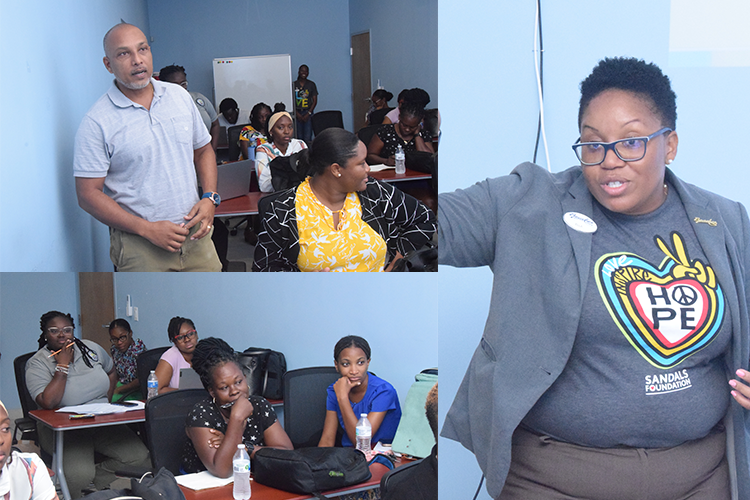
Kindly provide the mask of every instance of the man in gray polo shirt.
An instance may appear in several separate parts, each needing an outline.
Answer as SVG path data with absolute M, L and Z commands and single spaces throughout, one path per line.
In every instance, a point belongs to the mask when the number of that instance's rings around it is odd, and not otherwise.
M 98 100 L 85 116 L 76 135 L 74 170 L 79 206 L 110 227 L 111 259 L 119 271 L 220 271 L 221 265 L 210 237 L 215 208 L 220 202 L 216 189 L 217 179 L 216 162 L 209 135 L 189 94 L 179 88 L 152 79 L 153 66 L 150 48 L 143 32 L 133 25 L 122 23 L 112 28 L 104 37 L 104 66 L 116 77 L 107 93 Z M 204 190 L 203 198 L 199 200 L 196 173 Z

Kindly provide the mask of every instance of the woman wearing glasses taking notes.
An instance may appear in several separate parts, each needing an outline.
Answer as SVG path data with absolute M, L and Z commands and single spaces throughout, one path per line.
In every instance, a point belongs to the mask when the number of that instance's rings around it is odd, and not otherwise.
M 54 409 L 65 406 L 93 403 L 107 403 L 111 397 L 117 380 L 117 376 L 112 359 L 104 348 L 92 341 L 75 338 L 73 316 L 52 310 L 41 317 L 40 324 L 42 332 L 38 340 L 40 349 L 26 363 L 26 382 L 29 392 L 42 409 Z M 63 456 L 63 469 L 72 498 L 79 498 L 83 491 L 92 481 L 97 489 L 105 489 L 115 478 L 114 471 L 129 466 L 149 467 L 148 451 L 139 438 L 127 427 L 118 427 L 116 431 L 104 427 L 65 432 Z M 48 426 L 38 425 L 40 447 L 52 455 L 55 448 L 52 431 Z M 105 460 L 95 465 L 94 452 L 105 456 Z
M 488 480 L 487 490 L 494 498 L 689 499 L 750 499 L 750 474 L 745 425 L 750 407 L 749 362 L 750 222 L 743 206 L 681 181 L 668 167 L 677 154 L 675 95 L 668 79 L 657 66 L 626 57 L 602 60 L 582 83 L 579 116 L 580 139 L 572 146 L 581 165 L 554 174 L 529 163 L 519 165 L 509 176 L 486 180 L 466 189 L 439 196 L 440 263 L 460 267 L 490 266 L 495 276 L 489 315 L 482 338 L 446 418 L 443 434 L 472 450 Z
M 158 393 L 161 394 L 179 389 L 180 370 L 184 368 L 191 368 L 193 353 L 199 340 L 193 320 L 177 316 L 171 319 L 168 328 L 169 340 L 175 344 L 162 355 L 155 371 L 158 382 Z

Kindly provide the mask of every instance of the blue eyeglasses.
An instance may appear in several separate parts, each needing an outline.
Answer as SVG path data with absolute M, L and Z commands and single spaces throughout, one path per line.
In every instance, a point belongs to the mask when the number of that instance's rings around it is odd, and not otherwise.
M 580 138 L 572 147 L 576 155 L 583 166 L 592 166 L 601 164 L 605 158 L 608 150 L 613 150 L 619 159 L 628 162 L 641 160 L 645 155 L 648 141 L 663 134 L 672 132 L 671 128 L 665 127 L 650 135 L 645 137 L 636 137 L 623 139 L 608 143 L 598 142 L 579 142 Z

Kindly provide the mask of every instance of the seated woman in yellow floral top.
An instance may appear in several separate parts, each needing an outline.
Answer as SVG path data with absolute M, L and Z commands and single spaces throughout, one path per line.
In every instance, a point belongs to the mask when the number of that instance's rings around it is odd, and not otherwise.
M 274 195 L 263 213 L 263 227 L 255 250 L 254 271 L 388 271 L 397 259 L 425 245 L 432 237 L 436 229 L 436 223 L 433 213 L 417 200 L 386 184 L 369 177 L 369 167 L 366 162 L 367 148 L 354 134 L 339 128 L 328 128 L 316 136 L 311 148 L 302 152 L 299 159 L 300 170 L 307 169 L 309 177 L 298 186 Z
M 246 159 L 250 158 L 249 148 L 255 148 L 267 142 L 267 135 L 266 126 L 268 119 L 272 113 L 271 107 L 261 101 L 253 107 L 250 114 L 250 125 L 243 127 L 240 133 L 238 144 L 241 150 L 241 155 L 240 160 Z

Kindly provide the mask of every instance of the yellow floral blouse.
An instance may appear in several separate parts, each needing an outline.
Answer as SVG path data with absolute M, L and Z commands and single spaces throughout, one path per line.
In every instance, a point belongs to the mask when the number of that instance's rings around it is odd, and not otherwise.
M 320 271 L 327 267 L 336 272 L 356 271 L 361 272 L 383 272 L 387 250 L 386 244 L 382 237 L 362 219 L 362 208 L 357 194 L 353 192 L 348 194 L 340 213 L 338 229 L 334 227 L 333 212 L 318 200 L 310 187 L 308 178 L 297 188 L 295 205 L 300 249 L 297 265 L 301 271 Z

